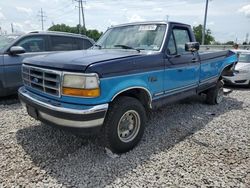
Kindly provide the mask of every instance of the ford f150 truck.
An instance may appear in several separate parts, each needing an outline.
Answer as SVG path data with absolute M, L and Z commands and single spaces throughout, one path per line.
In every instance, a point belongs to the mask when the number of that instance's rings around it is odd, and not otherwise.
M 111 27 L 102 36 L 92 49 L 81 51 L 64 52 L 25 59 L 23 63 L 22 74 L 24 86 L 19 89 L 19 98 L 26 107 L 29 115 L 41 121 L 51 125 L 87 133 L 98 132 L 103 135 L 105 146 L 117 153 L 125 152 L 136 146 L 143 134 L 148 112 L 171 102 L 202 93 L 206 94 L 208 104 L 219 104 L 223 98 L 223 84 L 222 77 L 233 69 L 234 65 L 237 61 L 237 57 L 233 52 L 229 51 L 198 53 L 199 46 L 189 25 L 172 22 L 140 22 Z

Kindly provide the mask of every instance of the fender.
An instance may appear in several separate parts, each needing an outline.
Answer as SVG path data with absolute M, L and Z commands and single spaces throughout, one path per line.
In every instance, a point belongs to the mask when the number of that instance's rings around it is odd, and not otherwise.
M 152 96 L 148 89 L 144 87 L 139 86 L 135 86 L 133 87 L 127 88 L 119 92 L 114 96 L 113 97 L 111 101 L 112 101 L 120 94 L 127 91 L 134 89 L 139 89 L 144 90 L 147 94 L 150 100 L 151 101 L 149 101 L 151 105 L 152 100 Z
M 114 100 L 114 98 L 123 92 L 133 89 L 142 89 L 147 92 L 148 95 L 150 99 L 150 104 L 152 100 L 152 94 L 149 89 L 147 84 L 143 79 L 135 78 L 128 79 L 121 81 L 120 79 L 116 78 L 113 79 L 104 79 L 102 80 L 101 89 L 102 92 L 107 93 L 106 97 L 105 95 L 105 100 L 109 101 L 109 102 Z M 113 82 L 112 84 L 109 82 Z
M 220 77 L 221 76 L 223 71 L 228 67 L 232 65 L 238 61 L 237 55 L 235 54 L 232 55 L 224 60 L 223 65 L 222 67 L 221 65 L 221 68 L 219 72 L 218 77 Z

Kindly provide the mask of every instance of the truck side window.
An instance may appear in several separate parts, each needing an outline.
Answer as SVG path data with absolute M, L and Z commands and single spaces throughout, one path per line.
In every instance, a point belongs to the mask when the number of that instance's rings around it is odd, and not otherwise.
M 76 51 L 77 50 L 87 49 L 93 46 L 93 44 L 87 39 L 79 38 L 75 38 L 77 46 L 77 47 Z
M 185 49 L 185 43 L 192 41 L 190 39 L 190 38 L 188 30 L 184 29 L 173 29 L 174 36 L 176 44 L 178 54 L 182 54 L 186 52 Z
M 167 54 L 169 55 L 173 55 L 177 54 L 177 52 L 175 42 L 173 35 L 173 33 L 172 33 L 169 40 L 167 48 Z
M 40 36 L 34 36 L 30 37 L 27 37 L 23 39 L 16 44 L 14 45 L 19 46 L 20 46 L 24 48 L 26 52 L 41 52 L 45 51 L 45 41 L 44 37 Z
M 66 51 L 70 50 L 77 49 L 77 47 L 75 43 L 74 45 L 74 41 L 72 37 L 68 37 L 56 36 L 52 36 L 50 37 L 51 39 L 51 50 L 54 51 Z
M 89 40 L 85 39 L 83 39 L 83 49 L 87 49 L 93 46 L 93 45 Z

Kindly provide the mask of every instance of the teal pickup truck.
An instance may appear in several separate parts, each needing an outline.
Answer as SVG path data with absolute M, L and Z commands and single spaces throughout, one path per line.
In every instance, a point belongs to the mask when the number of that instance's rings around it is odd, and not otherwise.
M 19 89 L 19 98 L 27 109 L 29 115 L 47 124 L 70 130 L 88 134 L 95 132 L 101 134 L 105 141 L 105 146 L 117 153 L 127 152 L 137 145 L 143 135 L 148 112 L 172 102 L 203 93 L 207 95 L 207 104 L 219 104 L 223 98 L 223 82 L 222 77 L 228 74 L 232 71 L 237 60 L 235 53 L 228 51 L 198 53 L 199 46 L 189 25 L 179 23 L 159 21 L 161 22 L 145 22 L 125 24 L 109 28 L 92 48 L 88 50 L 65 52 L 28 58 L 23 61 L 22 74 L 24 86 Z

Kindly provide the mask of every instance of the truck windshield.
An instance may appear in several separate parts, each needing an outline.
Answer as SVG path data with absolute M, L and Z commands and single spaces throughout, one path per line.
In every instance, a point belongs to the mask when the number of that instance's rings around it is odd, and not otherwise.
M 239 62 L 246 63 L 250 63 L 250 52 L 249 54 L 247 53 L 240 53 L 239 56 Z
M 142 24 L 138 25 L 131 25 L 111 28 L 105 33 L 95 45 L 97 47 L 99 47 L 99 49 L 119 49 L 144 50 L 149 50 L 156 51 L 160 50 L 164 37 L 166 30 L 166 24 Z
M 12 43 L 12 41 L 13 41 L 19 36 L 14 35 L 16 36 L 12 35 L 14 36 L 10 35 L 3 35 L 5 36 L 0 36 L 0 50 L 1 50 L 6 47 Z

